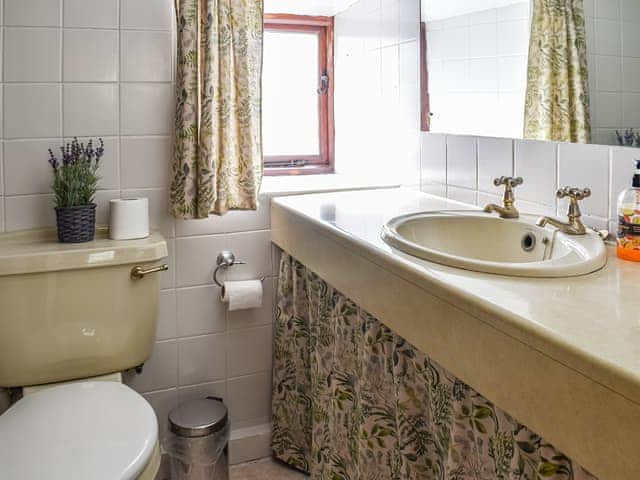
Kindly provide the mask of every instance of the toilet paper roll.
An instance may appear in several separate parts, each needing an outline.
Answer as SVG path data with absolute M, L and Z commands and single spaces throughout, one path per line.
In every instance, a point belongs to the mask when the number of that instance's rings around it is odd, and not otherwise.
M 149 207 L 147 198 L 124 198 L 120 199 L 115 199 L 110 201 L 110 210 L 109 233 L 110 238 L 114 240 L 128 240 L 145 238 L 149 236 Z
M 262 280 L 252 280 L 250 281 L 230 281 L 224 283 L 221 294 L 223 303 L 228 304 L 228 310 L 232 311 L 259 308 L 262 306 L 263 292 Z

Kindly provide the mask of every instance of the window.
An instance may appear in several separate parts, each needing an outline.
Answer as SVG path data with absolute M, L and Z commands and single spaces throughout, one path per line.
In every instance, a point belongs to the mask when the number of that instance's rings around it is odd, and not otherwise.
M 263 82 L 263 144 L 265 175 L 333 173 L 334 163 L 333 65 L 333 18 L 275 14 L 266 14 L 265 20 Z

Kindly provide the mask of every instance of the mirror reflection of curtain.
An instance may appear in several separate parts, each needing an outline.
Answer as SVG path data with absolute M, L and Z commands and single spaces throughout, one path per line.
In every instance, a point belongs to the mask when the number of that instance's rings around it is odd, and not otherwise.
M 528 139 L 582 143 L 591 143 L 589 84 L 587 60 L 586 32 L 583 0 L 534 0 L 529 57 L 525 113 L 524 137 Z
M 261 88 L 263 25 L 263 0 L 176 0 L 177 21 L 176 132 L 172 183 L 170 193 L 171 213 L 178 218 L 207 218 L 209 214 L 223 214 L 230 210 L 256 210 L 262 172 L 261 113 Z

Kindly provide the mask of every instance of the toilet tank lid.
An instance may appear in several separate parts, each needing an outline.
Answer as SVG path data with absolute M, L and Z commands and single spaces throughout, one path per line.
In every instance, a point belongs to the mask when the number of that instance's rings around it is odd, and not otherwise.
M 157 261 L 168 256 L 166 241 L 160 233 L 154 231 L 148 238 L 136 240 L 109 240 L 107 229 L 97 229 L 95 241 L 78 244 L 65 244 L 57 242 L 55 230 L 33 230 L 0 234 L 0 276 L 14 275 L 102 267 Z
M 149 463 L 158 442 L 158 424 L 152 407 L 142 396 L 123 384 L 105 381 L 68 384 L 41 391 L 21 399 L 0 417 L 0 478 L 32 480 L 40 479 L 55 480 L 88 479 L 131 480 L 136 479 Z

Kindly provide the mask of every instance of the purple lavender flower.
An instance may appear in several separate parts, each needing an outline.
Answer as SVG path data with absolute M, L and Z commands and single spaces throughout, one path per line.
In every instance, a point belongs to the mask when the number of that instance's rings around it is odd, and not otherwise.
M 49 159 L 48 161 L 54 170 L 56 172 L 59 166 L 59 162 L 58 160 L 53 153 L 52 149 L 50 148 L 48 149 L 49 155 Z

